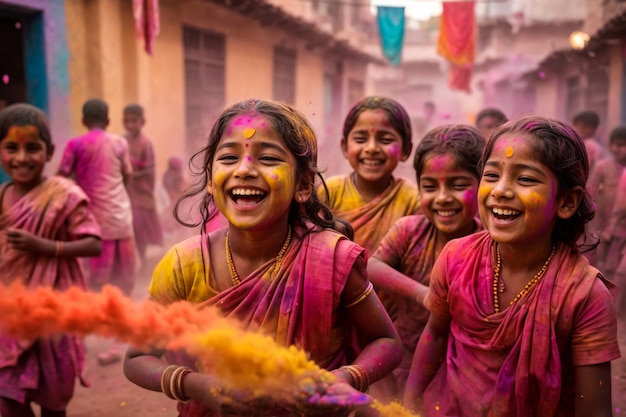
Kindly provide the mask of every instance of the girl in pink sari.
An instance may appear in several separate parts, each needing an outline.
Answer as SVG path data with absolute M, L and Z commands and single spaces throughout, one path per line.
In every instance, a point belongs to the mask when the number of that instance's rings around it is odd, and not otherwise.
M 450 240 L 471 234 L 481 228 L 476 216 L 478 208 L 476 196 L 480 174 L 477 167 L 486 142 L 480 132 L 471 126 L 461 125 L 445 125 L 433 129 L 424 136 L 416 149 L 414 161 L 423 215 L 406 216 L 397 221 L 381 242 L 376 251 L 368 261 L 368 275 L 373 284 L 395 296 L 395 308 L 390 314 L 404 344 L 404 355 L 402 363 L 393 373 L 397 386 L 394 395 L 401 398 L 415 348 L 428 319 L 428 311 L 422 303 L 429 286 L 431 269 L 443 247 Z
M 210 371 L 197 369 L 193 361 L 183 355 L 168 354 L 171 369 L 161 358 L 165 351 L 130 349 L 123 366 L 129 380 L 147 389 L 163 392 L 179 401 L 178 410 L 181 417 L 249 416 L 347 415 L 358 404 L 349 399 L 358 397 L 360 405 L 370 400 L 357 392 L 391 372 L 401 359 L 401 345 L 396 331 L 366 277 L 364 250 L 334 229 L 335 219 L 314 191 L 314 178 L 318 175 L 316 138 L 309 124 L 301 113 L 286 105 L 262 100 L 246 100 L 227 108 L 212 127 L 207 148 L 194 156 L 202 158 L 200 179 L 186 196 L 204 195 L 201 212 L 203 232 L 217 209 L 228 220 L 226 227 L 204 232 L 173 247 L 155 269 L 149 291 L 152 298 L 164 304 L 185 300 L 204 306 L 215 305 L 227 316 L 240 320 L 247 329 L 271 335 L 282 346 L 295 346 L 307 352 L 316 363 L 335 374 L 338 379 L 308 399 L 279 404 L 270 399 L 248 398 L 228 388 Z M 364 343 L 361 349 L 353 349 L 350 336 L 355 332 Z
M 527 117 L 505 124 L 496 130 L 487 144 L 481 164 L 482 174 L 478 194 L 479 213 L 486 231 L 448 242 L 435 263 L 425 304 L 431 315 L 417 346 L 405 392 L 405 404 L 429 416 L 505 416 L 509 417 L 552 416 L 611 416 L 611 360 L 619 357 L 613 287 L 580 253 L 585 226 L 593 216 L 593 203 L 585 188 L 589 167 L 583 141 L 570 127 L 558 121 L 539 117 Z
M 14 104 L 0 112 L 0 152 L 2 165 L 12 180 L 0 186 L 0 282 L 6 286 L 19 279 L 28 289 L 43 286 L 62 291 L 74 286 L 85 289 L 86 283 L 77 257 L 96 256 L 101 252 L 100 228 L 88 208 L 88 200 L 82 189 L 69 179 L 56 176 L 46 179 L 42 174 L 45 165 L 51 158 L 54 150 L 46 116 L 41 110 L 26 104 Z M 19 340 L 0 333 L 0 415 L 9 417 L 35 417 L 30 402 L 40 404 L 42 417 L 64 417 L 66 408 L 73 395 L 75 380 L 81 376 L 84 363 L 84 346 L 76 336 L 61 335 L 33 340 Z

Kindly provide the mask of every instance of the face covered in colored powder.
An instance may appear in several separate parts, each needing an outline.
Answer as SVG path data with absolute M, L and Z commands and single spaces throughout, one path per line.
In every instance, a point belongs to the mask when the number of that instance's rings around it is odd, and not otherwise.
M 2 167 L 12 179 L 16 186 L 26 190 L 30 190 L 41 182 L 42 174 L 45 164 L 50 161 L 53 152 L 40 137 L 38 128 L 31 125 L 24 126 L 10 126 L 7 136 L 1 139 L 0 146 Z
M 212 164 L 212 172 L 209 189 L 219 210 L 236 227 L 254 230 L 265 230 L 285 221 L 294 197 L 296 186 L 296 160 L 276 132 L 269 121 L 258 115 L 241 115 L 233 119 L 219 143 Z
M 500 243 L 508 243 L 518 245 L 525 245 L 526 249 L 534 243 L 550 241 L 552 232 L 559 212 L 558 183 L 550 169 L 539 161 L 533 150 L 537 140 L 528 134 L 518 133 L 509 133 L 501 136 L 494 145 L 493 149 L 486 162 L 480 183 L 478 196 L 480 218 L 494 240 Z
M 357 122 L 346 138 L 342 139 L 342 152 L 358 176 L 364 180 L 372 182 L 385 181 L 390 177 L 400 161 L 405 161 L 410 155 L 403 153 L 402 139 L 399 133 L 390 125 L 386 113 L 382 110 L 365 110 L 359 116 Z
M 474 228 L 474 218 L 477 212 L 477 199 L 478 179 L 472 173 L 461 168 L 452 155 L 448 154 L 430 156 L 426 158 L 422 172 L 419 178 L 419 188 L 421 205 L 423 214 L 431 221 L 446 240 L 463 236 L 472 233 Z

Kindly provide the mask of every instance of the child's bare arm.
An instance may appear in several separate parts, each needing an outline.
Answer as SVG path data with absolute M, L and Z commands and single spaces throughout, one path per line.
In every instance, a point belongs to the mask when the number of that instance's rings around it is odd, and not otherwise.
M 438 371 L 446 356 L 448 337 L 450 326 L 450 320 L 431 313 L 427 324 L 420 338 L 414 354 L 408 379 L 404 395 L 404 405 L 413 410 L 421 411 L 423 393 Z
M 368 261 L 367 270 L 370 281 L 378 288 L 386 290 L 404 297 L 413 299 L 422 306 L 426 294 L 428 291 L 428 287 L 408 277 L 390 266 L 381 260 L 375 257 L 371 257 Z
M 90 257 L 100 255 L 102 248 L 102 244 L 99 238 L 92 236 L 86 236 L 76 240 L 70 241 L 59 241 L 40 237 L 24 230 L 11 228 L 6 230 L 7 242 L 14 249 L 50 256 L 65 257 Z
M 610 361 L 595 365 L 581 366 L 575 367 L 575 416 L 580 417 L 584 416 L 589 417 L 612 417 L 611 382 L 611 366 Z
M 356 329 L 361 339 L 366 345 L 359 356 L 354 360 L 353 365 L 362 365 L 367 374 L 369 382 L 372 383 L 382 378 L 395 369 L 402 359 L 403 349 L 399 336 L 392 322 L 374 291 L 362 300 L 351 306 L 349 302 L 355 300 L 353 288 L 362 286 L 363 280 L 353 268 L 342 296 L 348 304 L 345 309 Z M 357 290 L 357 300 L 360 298 Z

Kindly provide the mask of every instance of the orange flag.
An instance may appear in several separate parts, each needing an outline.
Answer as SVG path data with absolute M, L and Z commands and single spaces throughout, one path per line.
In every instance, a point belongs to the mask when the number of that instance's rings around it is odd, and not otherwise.
M 449 86 L 453 89 L 458 89 L 470 92 L 471 71 L 474 60 L 476 36 L 477 30 L 475 16 L 475 1 L 466 1 L 464 2 L 443 2 L 443 11 L 440 22 L 440 30 L 437 47 L 437 53 L 447 59 L 452 65 Z

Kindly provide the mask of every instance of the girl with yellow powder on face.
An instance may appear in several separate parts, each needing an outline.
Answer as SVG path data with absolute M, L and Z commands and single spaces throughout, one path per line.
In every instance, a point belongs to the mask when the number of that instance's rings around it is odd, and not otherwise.
M 483 153 L 478 194 L 478 209 L 485 231 L 450 241 L 438 257 L 431 273 L 429 290 L 424 302 L 431 315 L 418 343 L 405 391 L 405 403 L 429 416 L 473 417 L 496 416 L 520 417 L 535 416 L 611 416 L 611 361 L 620 356 L 617 340 L 617 323 L 612 292 L 615 288 L 581 254 L 580 239 L 594 213 L 592 200 L 585 188 L 589 168 L 584 143 L 572 128 L 559 121 L 540 117 L 526 117 L 503 125 L 492 134 Z
M 204 224 L 211 219 L 216 209 L 227 218 L 228 226 L 189 239 L 173 247 L 156 267 L 149 289 L 152 299 L 165 304 L 185 299 L 201 306 L 217 306 L 226 316 L 238 319 L 249 329 L 272 335 L 280 345 L 293 345 L 307 352 L 316 363 L 335 374 L 338 379 L 309 400 L 298 403 L 299 411 L 292 410 L 292 405 L 256 400 L 252 403 L 242 398 L 241 393 L 230 391 L 213 375 L 194 368 L 194 359 L 170 353 L 169 360 L 173 367 L 161 359 L 164 351 L 129 349 L 124 366 L 126 375 L 133 382 L 147 389 L 161 391 L 178 401 L 179 416 L 261 415 L 284 416 L 309 415 L 344 416 L 354 409 L 349 398 L 363 398 L 357 392 L 391 372 L 401 359 L 401 346 L 396 332 L 366 277 L 363 249 L 332 228 L 335 222 L 331 213 L 314 192 L 313 183 L 317 172 L 317 143 L 311 127 L 300 113 L 287 105 L 261 100 L 248 100 L 236 104 L 225 110 L 213 126 L 207 147 L 194 157 L 203 157 L 200 180 L 187 196 L 204 195 L 201 213 Z M 346 335 L 355 331 L 367 346 L 356 357 L 352 356 Z

